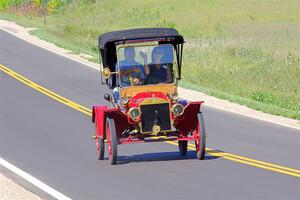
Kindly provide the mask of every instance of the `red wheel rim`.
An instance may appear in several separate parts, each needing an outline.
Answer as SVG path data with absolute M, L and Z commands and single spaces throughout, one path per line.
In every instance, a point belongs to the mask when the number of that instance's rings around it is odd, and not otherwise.
M 199 120 L 197 126 L 197 127 L 195 131 L 195 142 L 196 146 L 195 144 L 196 148 L 196 149 L 197 154 L 200 150 L 200 143 L 201 145 L 200 140 L 201 140 L 200 137 L 201 139 L 200 135 L 201 133 L 200 132 L 201 128 L 200 130 L 200 125 Z
M 110 128 L 108 122 L 106 124 L 106 137 L 108 146 L 108 150 L 109 158 L 113 157 L 112 156 L 112 150 L 110 136 Z
M 96 146 L 98 154 L 100 151 L 100 145 L 97 137 L 96 142 Z
M 100 146 L 99 141 L 97 135 L 98 135 L 97 132 L 97 122 L 95 122 L 95 128 L 96 142 L 96 147 L 98 154 L 100 151 Z

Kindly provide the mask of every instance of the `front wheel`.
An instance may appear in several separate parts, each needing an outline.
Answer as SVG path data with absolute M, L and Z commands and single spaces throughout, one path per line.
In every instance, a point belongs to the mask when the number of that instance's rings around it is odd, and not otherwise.
M 197 158 L 200 160 L 204 160 L 205 156 L 206 140 L 206 135 L 204 119 L 201 111 L 197 116 L 197 126 L 196 130 L 197 138 L 195 142 L 196 151 L 197 155 Z
M 110 118 L 107 118 L 106 121 L 106 134 L 108 150 L 109 160 L 111 165 L 115 165 L 117 162 L 117 146 L 116 129 L 114 119 Z
M 100 137 L 96 139 L 96 146 L 97 150 L 98 160 L 103 160 L 104 158 L 104 153 L 105 151 L 104 146 L 105 148 L 104 139 Z M 97 132 L 97 120 L 95 123 L 95 133 L 96 137 L 98 135 Z
M 105 152 L 104 147 L 105 147 L 104 140 L 103 138 L 98 138 L 98 150 L 97 148 L 98 152 L 98 160 L 104 160 L 104 150 Z

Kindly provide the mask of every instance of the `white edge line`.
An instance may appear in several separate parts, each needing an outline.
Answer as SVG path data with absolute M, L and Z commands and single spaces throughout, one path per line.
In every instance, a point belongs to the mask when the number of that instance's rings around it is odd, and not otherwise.
M 84 62 L 68 55 L 63 54 L 55 51 L 54 50 L 39 44 L 27 39 L 16 34 L 2 27 L 0 27 L 0 29 L 1 29 L 23 40 L 27 42 L 35 45 L 42 48 L 47 50 L 56 54 L 67 58 L 80 63 L 84 65 L 97 70 L 100 71 L 100 68 L 97 67 L 86 62 Z M 240 114 L 240 113 L 233 111 L 225 109 L 223 109 L 217 106 L 209 105 L 206 104 L 206 106 L 221 110 L 227 112 L 233 113 L 238 115 L 250 117 L 251 118 L 260 120 L 275 124 L 298 130 L 300 130 L 300 127 L 298 127 L 282 123 L 274 121 L 260 117 L 249 115 Z M 52 44 L 51 42 L 50 44 Z
M 97 67 L 88 63 L 77 59 L 71 56 L 57 52 L 54 50 L 39 44 L 25 38 L 21 36 L 17 35 L 17 34 L 2 27 L 0 27 L 1 30 L 2 28 L 2 30 L 11 34 L 27 42 L 35 45 L 42 48 L 47 50 L 58 55 L 68 58 L 72 60 L 80 63 L 85 65 L 89 67 L 97 70 L 100 71 L 100 68 Z M 49 42 L 48 42 L 50 44 L 54 44 Z M 38 38 L 41 40 L 43 39 Z M 60 48 L 59 46 L 58 48 Z
M 0 164 L 11 171 L 20 176 L 32 184 L 45 192 L 55 198 L 61 200 L 70 200 L 72 199 L 68 197 L 61 193 L 49 186 L 39 180 L 22 170 L 12 164 L 0 157 Z
M 290 125 L 279 122 L 274 121 L 261 117 L 249 115 L 245 115 L 238 112 L 239 111 L 234 111 L 226 109 L 221 108 L 217 106 L 209 105 L 205 104 L 205 106 L 213 108 L 219 110 L 226 112 L 232 113 L 238 115 L 251 118 L 267 122 L 275 124 L 286 127 L 298 130 L 300 130 L 300 127 Z M 269 114 L 267 113 L 266 113 L 264 114 Z M 261 110 L 260 112 L 262 112 Z

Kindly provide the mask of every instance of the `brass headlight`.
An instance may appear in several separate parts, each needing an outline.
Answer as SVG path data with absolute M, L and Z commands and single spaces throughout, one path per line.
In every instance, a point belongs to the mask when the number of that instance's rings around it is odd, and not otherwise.
M 111 76 L 111 72 L 109 68 L 104 68 L 102 72 L 104 78 L 107 79 Z
M 128 112 L 128 115 L 133 119 L 131 120 L 135 120 L 139 118 L 141 114 L 140 109 L 139 109 L 135 107 L 131 108 Z
M 168 95 L 171 100 L 176 101 L 178 98 L 178 94 L 176 93 L 171 93 Z
M 180 104 L 176 104 L 172 106 L 171 111 L 172 111 L 174 115 L 179 116 L 183 113 L 184 109 L 184 107 Z

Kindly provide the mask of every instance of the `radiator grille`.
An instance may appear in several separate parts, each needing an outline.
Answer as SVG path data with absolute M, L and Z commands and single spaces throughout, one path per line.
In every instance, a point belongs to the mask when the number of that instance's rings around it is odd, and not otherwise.
M 154 125 L 155 124 L 160 126 L 161 127 L 161 131 L 166 131 L 171 129 L 169 103 L 159 103 L 161 104 L 146 105 L 142 105 L 140 106 L 141 112 L 142 132 L 152 132 L 152 128 Z

